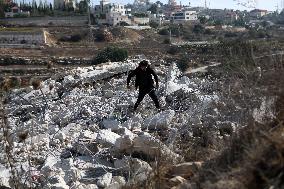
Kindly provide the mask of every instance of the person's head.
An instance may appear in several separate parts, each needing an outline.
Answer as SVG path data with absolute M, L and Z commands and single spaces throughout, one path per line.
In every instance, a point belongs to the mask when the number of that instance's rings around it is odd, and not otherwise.
M 144 72 L 146 70 L 149 65 L 148 61 L 146 60 L 144 60 L 139 63 L 139 68 L 143 70 Z

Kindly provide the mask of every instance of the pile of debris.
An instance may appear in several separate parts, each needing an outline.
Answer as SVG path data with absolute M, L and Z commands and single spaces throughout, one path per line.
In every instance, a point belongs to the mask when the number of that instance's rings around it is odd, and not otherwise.
M 123 62 L 111 63 L 90 67 L 78 68 L 68 72 L 64 76 L 51 78 L 41 83 L 41 86 L 13 90 L 8 96 L 9 100 L 5 107 L 8 125 L 9 141 L 12 145 L 11 152 L 14 163 L 9 162 L 6 154 L 2 153 L 0 157 L 0 168 L 1 178 L 0 182 L 1 186 L 13 187 L 15 177 L 5 166 L 10 165 L 17 173 L 19 184 L 24 187 L 59 188 L 118 188 L 128 183 L 146 180 L 152 170 L 157 157 L 162 157 L 169 162 L 176 163 L 182 161 L 183 157 L 178 148 L 174 147 L 178 137 L 186 132 L 188 136 L 195 137 L 198 128 L 209 126 L 216 129 L 216 135 L 220 135 L 218 126 L 227 127 L 233 130 L 237 123 L 218 121 L 219 111 L 214 105 L 219 99 L 217 94 L 211 92 L 207 94 L 202 89 L 217 82 L 211 79 L 203 78 L 190 79 L 182 75 L 174 63 L 172 66 L 160 65 L 156 69 L 160 79 L 160 87 L 158 91 L 161 103 L 166 109 L 161 112 L 156 111 L 150 98 L 146 97 L 136 113 L 129 112 L 129 107 L 133 106 L 137 96 L 137 91 L 125 89 L 127 73 L 138 65 L 140 59 L 134 59 Z M 7 148 L 7 141 L 2 140 L 0 146 L 2 152 Z

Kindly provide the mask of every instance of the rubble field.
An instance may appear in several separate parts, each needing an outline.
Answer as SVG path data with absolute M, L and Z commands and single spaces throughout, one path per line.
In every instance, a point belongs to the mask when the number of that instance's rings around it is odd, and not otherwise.
M 184 155 L 180 143 L 184 142 L 186 138 L 201 138 L 202 129 L 210 130 L 210 135 L 216 139 L 223 139 L 233 133 L 235 129 L 243 124 L 236 117 L 245 113 L 240 107 L 233 107 L 230 112 L 223 114 L 219 104 L 225 106 L 218 92 L 221 80 L 208 74 L 200 76 L 188 77 L 182 75 L 175 63 L 169 64 L 161 60 L 159 65 L 152 65 L 157 72 L 160 80 L 160 86 L 157 92 L 164 111 L 157 111 L 148 95 L 142 102 L 137 112 L 133 113 L 131 109 L 136 101 L 137 91 L 126 89 L 126 78 L 129 71 L 135 68 L 142 59 L 137 58 L 125 61 L 86 67 L 79 67 L 52 77 L 42 82 L 26 88 L 14 89 L 6 97 L 5 111 L 7 124 L 6 135 L 1 131 L 1 138 L 7 137 L 5 141 L 1 139 L 0 148 L 3 152 L 10 143 L 10 154 L 13 158 L 13 165 L 5 153 L 0 154 L 0 185 L 12 188 L 16 185 L 26 188 L 55 188 L 59 189 L 77 188 L 102 188 L 113 189 L 122 187 L 127 183 L 144 182 L 152 172 L 158 157 L 166 160 L 169 164 L 173 165 L 184 162 Z

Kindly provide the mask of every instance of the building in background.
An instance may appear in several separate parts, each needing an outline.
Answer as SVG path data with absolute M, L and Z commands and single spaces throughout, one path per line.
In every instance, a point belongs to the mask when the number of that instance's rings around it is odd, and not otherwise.
M 149 14 L 149 22 L 154 22 L 160 25 L 162 25 L 164 23 L 165 19 L 165 15 L 163 14 Z
M 124 23 L 131 24 L 131 18 L 130 20 L 131 13 L 131 9 L 127 9 L 124 5 L 113 3 L 111 3 L 107 0 L 101 0 L 100 3 L 100 5 L 95 5 L 95 7 L 91 11 L 94 16 L 97 23 L 100 24 L 104 24 L 114 26 L 118 25 L 123 22 Z
M 186 22 L 196 22 L 198 20 L 198 16 L 196 11 L 192 11 L 182 10 L 183 11 L 172 12 L 171 15 L 170 19 L 171 21 L 172 22 L 176 24 L 180 24 Z
M 268 14 L 268 11 L 267 10 L 255 9 L 251 11 L 250 12 L 250 17 L 258 19 L 263 17 L 264 16 Z
M 15 6 L 14 8 L 13 6 L 9 12 L 4 12 L 5 14 L 5 18 L 21 17 L 28 17 L 30 16 L 30 12 L 28 11 L 22 11 L 19 7 Z

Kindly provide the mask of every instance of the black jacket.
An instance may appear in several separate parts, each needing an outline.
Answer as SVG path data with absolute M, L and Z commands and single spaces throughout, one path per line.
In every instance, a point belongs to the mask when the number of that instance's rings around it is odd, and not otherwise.
M 140 67 L 138 67 L 134 70 L 131 71 L 128 76 L 127 81 L 127 85 L 129 85 L 130 81 L 133 76 L 136 76 L 135 84 L 136 90 L 139 86 L 139 89 L 150 89 L 154 87 L 153 75 L 154 77 L 156 84 L 158 84 L 158 77 L 154 70 L 148 66 L 144 72 Z

